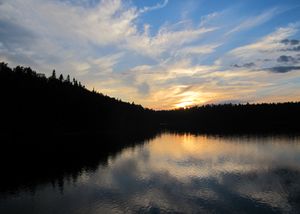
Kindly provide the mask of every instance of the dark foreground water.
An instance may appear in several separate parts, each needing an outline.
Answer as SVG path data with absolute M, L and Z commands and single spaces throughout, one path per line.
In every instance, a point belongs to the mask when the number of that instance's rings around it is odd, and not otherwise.
M 108 160 L 100 162 L 94 168 L 82 167 L 76 174 L 62 172 L 59 179 L 54 178 L 52 182 L 40 181 L 34 181 L 29 185 L 21 185 L 14 190 L 6 189 L 0 193 L 0 213 L 31 213 L 128 213 L 285 213 L 300 213 L 300 139 L 296 137 L 258 137 L 250 136 L 228 137 L 165 133 L 134 147 L 125 148 L 116 155 L 108 156 Z M 27 170 L 15 168 L 15 171 L 21 170 L 23 179 Z

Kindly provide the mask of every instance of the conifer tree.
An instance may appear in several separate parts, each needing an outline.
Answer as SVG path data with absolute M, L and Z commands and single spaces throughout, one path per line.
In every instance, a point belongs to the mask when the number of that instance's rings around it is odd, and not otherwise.
M 51 79 L 56 79 L 56 71 L 54 69 L 52 72 Z
M 70 77 L 71 76 L 67 75 L 66 82 L 69 83 L 70 83 Z
M 63 82 L 64 79 L 62 74 L 60 74 L 59 79 L 59 81 Z

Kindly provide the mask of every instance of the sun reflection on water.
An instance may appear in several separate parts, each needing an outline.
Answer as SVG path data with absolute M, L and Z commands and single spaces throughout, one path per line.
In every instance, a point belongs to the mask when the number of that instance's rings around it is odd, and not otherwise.
M 53 204 L 58 204 L 62 197 L 65 202 L 64 209 L 77 210 L 81 213 L 121 213 L 125 211 L 129 213 L 172 213 L 176 212 L 191 213 L 221 213 L 225 212 L 234 213 L 271 213 L 275 212 L 284 213 L 297 213 L 300 207 L 297 200 L 300 196 L 300 138 L 272 137 L 227 137 L 185 134 L 176 134 L 166 133 L 158 136 L 152 140 L 136 147 L 124 149 L 121 153 L 109 159 L 107 165 L 100 165 L 94 173 L 84 174 L 78 179 L 76 186 L 66 184 L 64 195 L 59 197 L 47 188 L 39 190 L 36 206 L 42 206 L 37 210 L 41 210 L 50 197 Z M 30 196 L 23 197 L 19 205 L 30 204 Z

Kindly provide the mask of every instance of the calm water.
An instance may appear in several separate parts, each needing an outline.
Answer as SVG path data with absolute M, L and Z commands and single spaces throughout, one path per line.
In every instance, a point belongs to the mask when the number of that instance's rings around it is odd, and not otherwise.
M 0 213 L 125 213 L 177 213 L 295 213 L 300 212 L 300 138 L 272 137 L 233 137 L 199 136 L 187 134 L 170 134 L 166 133 L 135 147 L 128 148 L 109 158 L 107 162 L 100 164 L 96 170 L 87 170 L 83 169 L 75 179 L 66 176 L 61 179 L 60 185 L 53 183 L 37 183 L 34 189 L 21 188 L 15 193 L 0 193 Z

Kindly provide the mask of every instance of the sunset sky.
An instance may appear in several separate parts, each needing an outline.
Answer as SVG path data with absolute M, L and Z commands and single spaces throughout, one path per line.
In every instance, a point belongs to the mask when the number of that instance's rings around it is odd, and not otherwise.
M 50 75 L 53 69 L 65 75 L 69 74 L 79 80 L 89 88 L 120 99 L 141 104 L 146 107 L 157 109 L 168 109 L 208 103 L 228 103 L 300 101 L 300 0 L 294 0 L 122 0 L 0 0 L 0 61 L 5 61 L 11 66 L 21 65 L 30 66 L 39 72 Z

